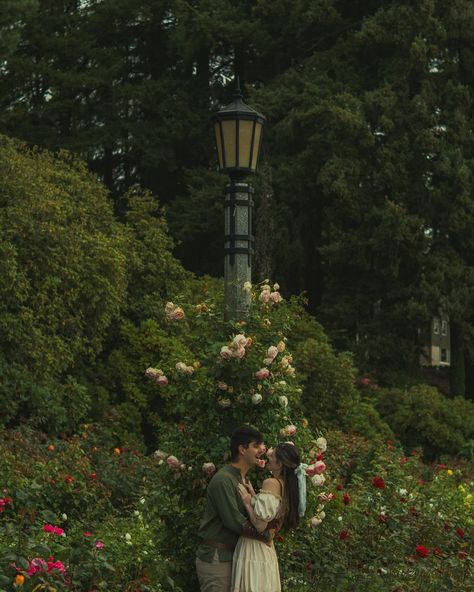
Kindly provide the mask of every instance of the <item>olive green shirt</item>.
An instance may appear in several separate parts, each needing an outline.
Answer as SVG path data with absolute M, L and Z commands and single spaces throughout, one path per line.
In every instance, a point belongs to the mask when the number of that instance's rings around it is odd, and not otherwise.
M 248 519 L 243 502 L 238 492 L 238 485 L 242 482 L 240 470 L 230 465 L 226 465 L 219 470 L 210 481 L 207 489 L 205 510 L 198 533 L 199 538 L 220 542 L 233 547 L 235 546 L 242 531 L 242 526 Z M 216 549 L 208 545 L 200 544 L 197 550 L 197 557 L 203 561 L 212 562 Z M 219 561 L 231 561 L 233 552 L 229 550 L 218 549 Z

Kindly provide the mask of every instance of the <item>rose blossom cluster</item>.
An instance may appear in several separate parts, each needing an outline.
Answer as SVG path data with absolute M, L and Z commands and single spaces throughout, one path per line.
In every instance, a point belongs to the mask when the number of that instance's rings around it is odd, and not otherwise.
M 45 524 L 43 527 L 43 531 L 46 533 L 53 533 L 59 536 L 66 536 L 65 531 L 61 528 L 60 527 L 49 524 Z
M 177 371 L 181 374 L 187 375 L 191 375 L 193 374 L 195 370 L 193 366 L 186 365 L 184 362 L 178 362 L 175 367 Z
M 310 456 L 317 454 L 315 461 L 307 467 L 305 472 L 310 478 L 314 487 L 322 487 L 325 482 L 325 477 L 323 474 L 326 470 L 326 465 L 323 460 L 323 452 L 325 452 L 327 448 L 327 442 L 325 438 L 319 437 L 316 441 L 316 449 L 311 449 Z M 312 527 L 318 527 L 325 518 L 324 503 L 321 503 L 317 508 L 315 516 L 309 520 Z M 335 495 L 323 493 L 319 495 L 319 500 L 322 502 L 327 502 L 335 499 Z
M 54 560 L 54 556 L 50 556 L 48 561 L 41 558 L 34 558 L 29 561 L 29 567 L 27 573 L 30 577 L 38 573 L 42 573 L 46 571 L 49 573 L 54 570 L 56 570 L 61 573 L 65 573 L 66 571 L 64 563 L 58 560 Z
M 222 346 L 220 353 L 221 358 L 225 359 L 229 359 L 234 358 L 241 359 L 245 356 L 246 352 L 246 348 L 252 344 L 252 339 L 247 337 L 242 334 L 237 334 L 232 340 L 228 346 Z
M 4 498 L 0 498 L 0 512 L 1 514 L 4 510 L 6 506 L 11 506 L 13 502 L 12 498 L 6 497 Z
M 261 292 L 259 298 L 260 301 L 266 304 L 270 304 L 271 305 L 276 304 L 282 301 L 282 297 L 278 290 L 279 290 L 280 286 L 275 283 L 272 287 L 267 284 L 262 285 Z
M 182 320 L 185 316 L 184 310 L 180 307 L 176 306 L 173 302 L 167 302 L 165 306 L 165 312 L 167 319 L 173 321 L 178 320 Z
M 157 385 L 162 386 L 166 386 L 169 382 L 167 377 L 164 374 L 162 370 L 151 367 L 148 367 L 145 372 L 145 376 L 150 379 L 154 381 Z

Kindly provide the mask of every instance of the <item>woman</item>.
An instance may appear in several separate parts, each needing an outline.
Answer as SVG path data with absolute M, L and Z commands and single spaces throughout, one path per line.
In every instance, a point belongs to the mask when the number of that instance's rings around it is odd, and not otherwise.
M 272 473 L 272 477 L 264 480 L 260 492 L 256 495 L 250 484 L 246 488 L 239 484 L 239 489 L 251 522 L 259 532 L 270 530 L 271 540 L 281 527 L 288 530 L 297 526 L 300 518 L 304 513 L 306 500 L 305 465 L 301 464 L 298 449 L 291 443 L 281 443 L 268 452 L 267 468 Z M 231 592 L 281 592 L 281 587 L 278 563 L 272 539 L 269 544 L 257 540 L 241 536 L 234 551 L 233 560 Z

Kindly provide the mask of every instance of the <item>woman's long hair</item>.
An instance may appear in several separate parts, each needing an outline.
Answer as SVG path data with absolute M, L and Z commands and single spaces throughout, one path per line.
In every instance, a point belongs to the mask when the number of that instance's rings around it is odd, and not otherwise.
M 295 445 L 287 443 L 281 443 L 276 446 L 274 450 L 275 457 L 282 465 L 282 471 L 280 477 L 282 478 L 284 486 L 283 495 L 283 506 L 284 510 L 282 527 L 286 530 L 297 527 L 299 523 L 299 515 L 298 511 L 299 501 L 299 489 L 297 476 L 294 471 L 300 465 L 300 454 Z

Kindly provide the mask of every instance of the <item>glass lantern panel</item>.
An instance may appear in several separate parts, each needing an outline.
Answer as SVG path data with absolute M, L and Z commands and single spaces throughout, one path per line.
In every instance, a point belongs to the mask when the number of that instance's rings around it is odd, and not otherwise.
M 239 125 L 239 167 L 250 168 L 250 164 L 252 142 L 252 138 L 253 126 L 254 122 L 251 120 L 240 120 Z
M 233 167 L 237 166 L 236 159 L 236 120 L 228 120 L 226 121 L 222 121 L 222 127 L 224 139 L 225 168 Z
M 222 169 L 224 168 L 223 158 L 222 151 L 222 140 L 220 122 L 216 122 L 214 125 L 215 137 L 218 158 L 219 168 Z
M 253 150 L 251 166 L 251 170 L 256 170 L 260 144 L 262 128 L 262 124 L 256 121 L 254 136 Z

